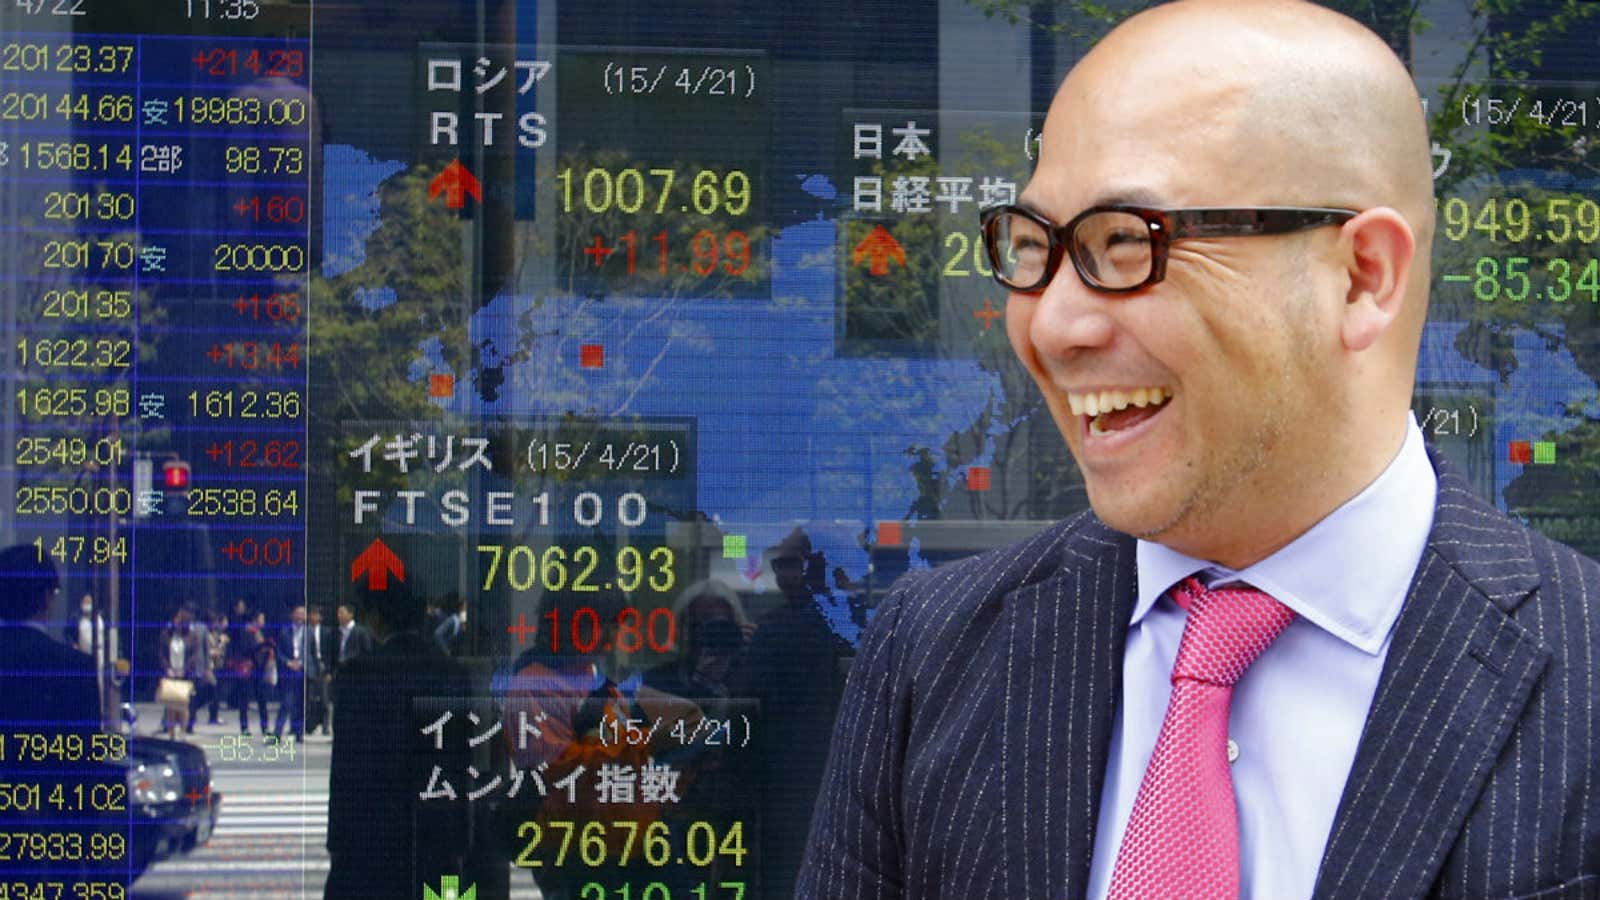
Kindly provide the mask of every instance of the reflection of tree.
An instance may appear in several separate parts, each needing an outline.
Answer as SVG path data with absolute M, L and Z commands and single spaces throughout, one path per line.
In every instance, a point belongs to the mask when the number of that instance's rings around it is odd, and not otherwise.
M 766 225 L 759 178 L 750 176 L 748 206 L 738 214 L 686 215 L 680 206 L 696 202 L 693 178 L 699 172 L 727 173 L 731 168 L 682 162 L 643 164 L 615 150 L 564 157 L 555 169 L 574 173 L 569 208 L 557 190 L 555 224 L 527 237 L 518 249 L 521 265 L 550 271 L 555 297 L 533 296 L 510 298 L 513 307 L 493 312 L 516 317 L 494 336 L 478 336 L 472 350 L 479 395 L 488 402 L 499 402 L 506 391 L 516 397 L 538 397 L 538 408 L 580 415 L 612 417 L 628 414 L 637 394 L 651 385 L 659 366 L 672 354 L 695 353 L 712 364 L 713 343 L 703 328 L 682 317 L 684 305 L 705 302 L 727 304 L 729 316 L 738 315 L 742 305 L 761 301 L 750 294 L 771 283 L 770 227 Z M 586 343 L 604 343 L 606 368 L 625 367 L 632 373 L 627 379 L 598 379 L 574 363 Z M 618 172 L 636 171 L 645 194 L 632 213 L 622 210 L 617 192 Z M 606 173 L 612 188 L 609 204 L 583 194 L 585 173 L 595 171 Z M 663 181 L 651 169 L 674 172 L 670 200 L 656 193 Z M 628 275 L 625 236 L 632 232 L 634 272 Z M 586 255 L 598 235 L 610 255 Z M 642 365 L 630 354 L 643 347 L 649 355 Z M 727 256 L 729 249 L 749 251 L 748 259 Z M 719 179 L 716 192 L 719 208 L 726 199 Z M 662 272 L 661 242 L 667 246 L 666 271 Z M 707 208 L 710 188 L 697 199 Z
M 465 294 L 468 268 L 458 216 L 441 203 L 429 201 L 428 187 L 437 170 L 421 165 L 397 174 L 379 187 L 378 226 L 366 241 L 364 263 L 334 278 L 314 277 L 311 286 L 318 382 L 327 391 L 319 396 L 313 413 L 331 422 L 353 419 L 419 418 L 429 411 L 425 384 L 420 391 L 411 378 L 411 364 L 420 345 L 429 338 L 438 338 L 446 363 L 461 366 L 459 355 L 472 306 Z M 359 291 L 393 291 L 394 302 L 382 308 L 366 309 L 355 299 Z
M 438 169 L 420 164 L 388 179 L 378 187 L 377 225 L 366 241 L 363 263 L 331 279 L 315 272 L 310 280 L 311 353 L 308 454 L 311 482 L 308 522 L 310 533 L 332 536 L 346 529 L 354 488 L 390 491 L 409 488 L 408 477 L 389 465 L 373 465 L 371 473 L 360 473 L 346 454 L 353 448 L 343 427 L 350 422 L 426 420 L 438 417 L 438 409 L 428 400 L 428 384 L 413 379 L 412 367 L 424 342 L 434 337 L 446 364 L 456 372 L 464 363 L 462 348 L 472 304 L 466 293 L 470 264 L 464 251 L 461 220 L 441 202 L 430 202 L 427 190 Z M 313 583 L 339 585 L 349 580 L 338 575 L 338 540 L 331 539 L 308 548 L 310 566 L 329 565 L 328 571 L 309 573 Z M 393 291 L 393 303 L 362 306 L 357 292 Z

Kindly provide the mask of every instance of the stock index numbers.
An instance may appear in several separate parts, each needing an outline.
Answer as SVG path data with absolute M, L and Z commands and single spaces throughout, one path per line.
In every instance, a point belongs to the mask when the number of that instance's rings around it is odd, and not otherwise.
M 174 0 L 128 13 L 123 4 L 23 0 L 0 11 L 0 198 L 4 197 L 9 264 L 2 280 L 5 333 L 0 362 L 6 376 L 4 466 L 17 538 L 59 570 L 71 598 L 92 593 L 109 617 L 133 622 L 141 638 L 184 601 L 206 602 L 196 583 L 220 594 L 219 578 L 278 579 L 285 595 L 300 596 L 307 353 L 306 278 L 312 261 L 309 232 L 313 108 L 306 6 L 264 8 L 252 0 Z M 155 642 L 136 641 L 131 653 L 136 675 L 150 674 Z
M 765 56 L 728 51 L 671 52 L 597 49 L 564 52 L 558 104 L 562 112 L 553 185 L 559 271 L 578 293 L 589 295 L 758 298 L 770 292 L 771 274 L 766 168 L 769 142 L 769 65 Z

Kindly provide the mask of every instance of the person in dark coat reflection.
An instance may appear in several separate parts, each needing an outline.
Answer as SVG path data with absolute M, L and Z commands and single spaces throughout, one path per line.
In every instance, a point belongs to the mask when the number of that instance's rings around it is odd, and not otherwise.
M 0 730 L 16 742 L 18 734 L 30 734 L 52 746 L 55 738 L 69 736 L 90 744 L 89 735 L 101 729 L 101 707 L 93 658 L 61 642 L 48 624 L 49 606 L 59 587 L 58 573 L 48 558 L 41 560 L 34 545 L 19 545 L 0 550 Z M 59 811 L 46 803 L 29 809 L 13 806 L 3 819 L 3 829 L 12 833 L 59 834 L 66 830 L 103 824 L 92 811 Z M 84 759 L 50 778 L 67 797 L 91 784 L 119 784 L 127 777 L 120 765 L 93 763 Z M 49 857 L 33 863 L 32 879 L 65 880 L 91 876 L 94 863 Z M 0 756 L 0 782 L 37 782 L 46 767 L 30 763 L 24 755 Z M 15 860 L 0 869 L 10 875 L 8 867 L 19 867 Z
M 826 560 L 804 531 L 798 527 L 768 551 L 770 566 L 784 602 L 761 619 L 733 680 L 735 696 L 759 700 L 762 725 L 757 756 L 760 765 L 763 896 L 792 897 L 814 801 L 821 782 L 842 687 L 839 659 L 850 651 L 825 618 L 818 599 L 828 594 Z
M 0 550 L 0 687 L 0 726 L 7 731 L 61 730 L 96 731 L 101 725 L 100 707 L 92 658 L 55 639 L 47 629 L 48 605 L 60 586 L 58 576 L 50 560 L 39 561 L 36 549 L 30 545 L 19 545 Z
M 461 876 L 467 861 L 468 824 L 464 804 L 424 803 L 419 796 L 429 786 L 436 759 L 433 738 L 421 729 L 443 709 L 463 709 L 472 692 L 468 670 L 445 655 L 430 635 L 423 632 L 424 606 L 406 585 L 391 581 L 386 591 L 352 588 L 352 605 L 372 632 L 373 649 L 344 661 L 339 671 L 331 765 L 327 846 L 331 865 L 323 897 L 393 900 L 422 897 L 425 886 L 438 890 L 443 876 Z

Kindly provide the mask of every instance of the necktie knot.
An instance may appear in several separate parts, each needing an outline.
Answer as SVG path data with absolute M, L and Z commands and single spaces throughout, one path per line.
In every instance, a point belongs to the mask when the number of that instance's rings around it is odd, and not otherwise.
M 1172 589 L 1172 596 L 1189 614 L 1171 676 L 1174 683 L 1182 678 L 1228 687 L 1235 684 L 1252 663 L 1279 635 L 1293 619 L 1294 612 L 1264 592 L 1246 585 L 1207 590 L 1196 578 L 1190 577 Z
M 1189 614 L 1171 675 L 1173 685 L 1168 708 L 1124 834 L 1108 895 L 1109 900 L 1158 900 L 1178 896 L 1193 900 L 1237 900 L 1241 893 L 1237 810 L 1226 751 L 1232 686 L 1293 618 L 1293 612 L 1267 594 L 1247 585 L 1209 590 L 1192 576 L 1173 588 L 1170 594 Z

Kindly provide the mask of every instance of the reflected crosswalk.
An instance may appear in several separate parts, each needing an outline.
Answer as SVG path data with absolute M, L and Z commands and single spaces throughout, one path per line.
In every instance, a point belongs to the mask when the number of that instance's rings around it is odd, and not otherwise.
M 326 845 L 328 818 L 330 741 L 314 738 L 302 745 L 294 760 L 271 765 L 246 765 L 218 759 L 215 740 L 206 748 L 213 767 L 213 786 L 223 797 L 216 829 L 207 844 L 186 855 L 154 865 L 134 886 L 132 900 L 290 900 L 321 897 L 330 866 Z M 525 872 L 512 872 L 510 900 L 541 900 L 541 894 Z
M 156 864 L 135 885 L 134 898 L 176 896 L 214 900 L 238 898 L 281 898 L 320 897 L 330 863 L 325 846 L 327 827 L 329 742 L 314 740 L 301 746 L 296 759 L 275 764 L 246 765 L 218 758 L 214 746 L 207 748 L 213 768 L 213 787 L 223 798 L 216 829 L 207 844 L 188 854 Z

